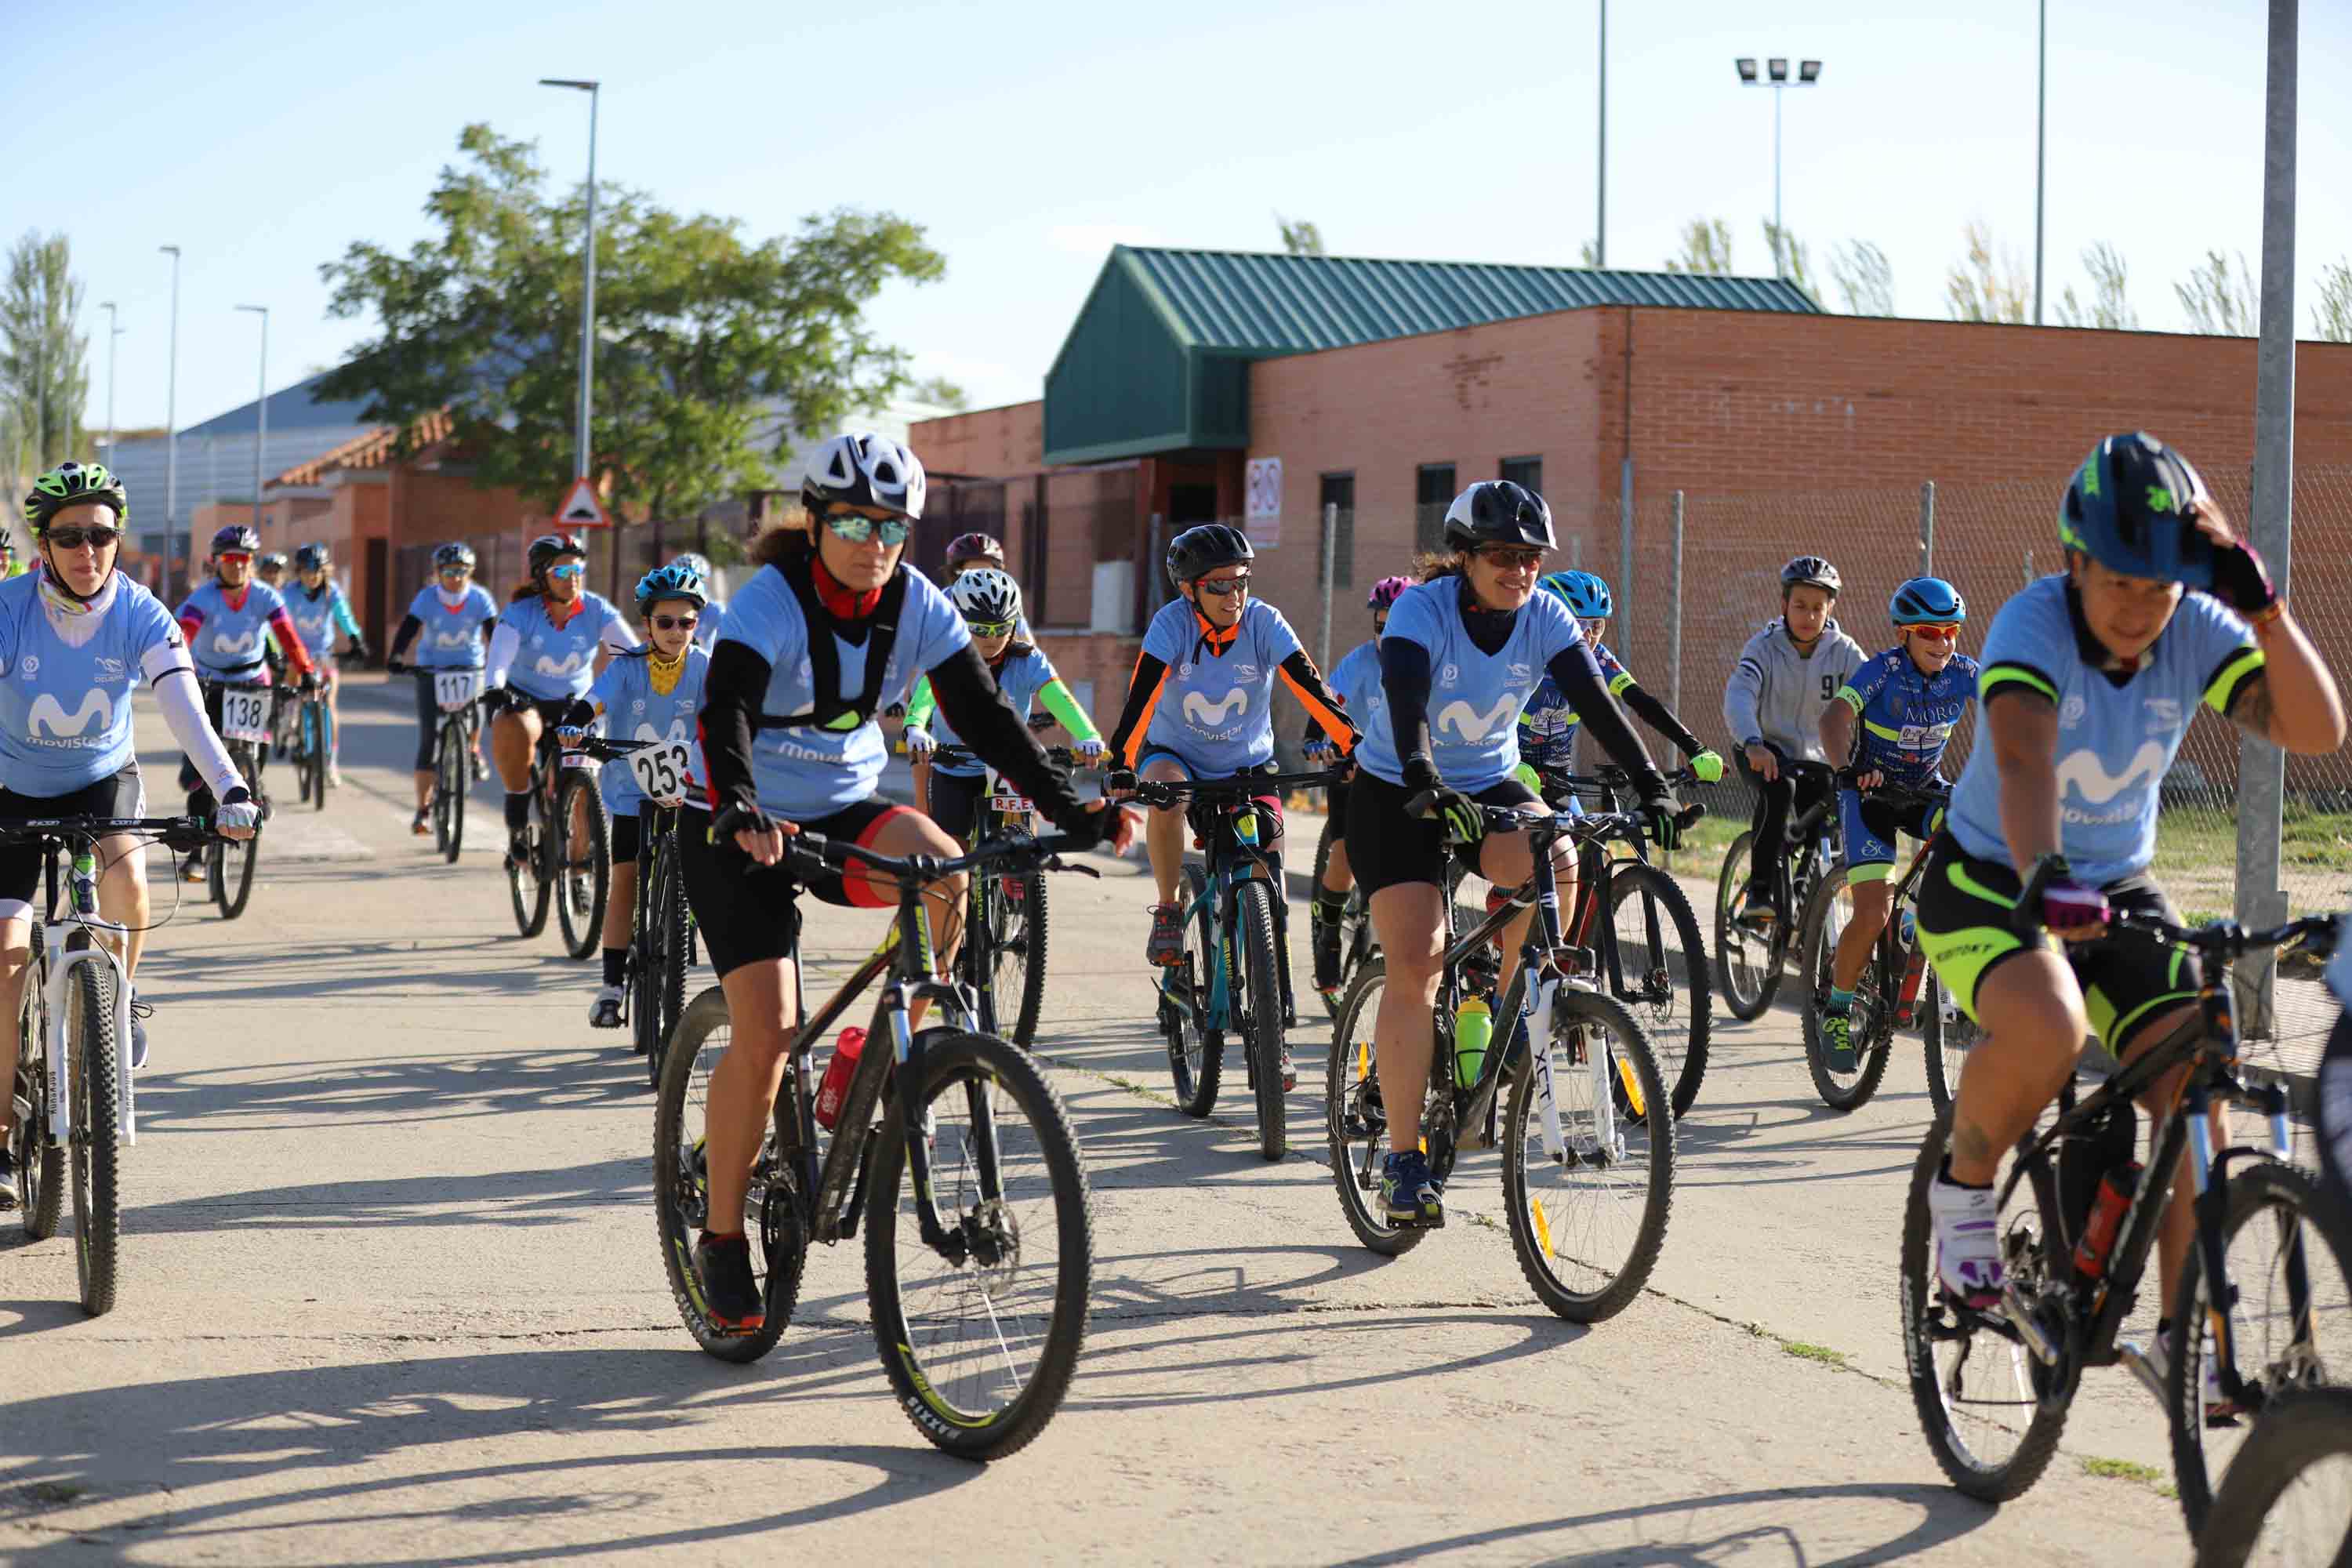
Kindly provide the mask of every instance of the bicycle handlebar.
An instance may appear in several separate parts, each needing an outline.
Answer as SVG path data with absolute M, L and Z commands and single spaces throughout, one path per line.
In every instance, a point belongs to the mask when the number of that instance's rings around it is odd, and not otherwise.
M 1257 774 L 1226 780 L 1202 781 L 1137 781 L 1133 797 L 1153 806 L 1172 807 L 1188 800 L 1228 800 L 1238 803 L 1267 793 L 1295 788 L 1322 787 L 1342 780 L 1348 770 L 1337 766 L 1306 773 Z
M 1017 834 L 982 843 L 966 854 L 950 858 L 887 856 L 851 842 L 803 832 L 786 836 L 785 855 L 804 869 L 842 869 L 853 862 L 896 882 L 902 891 L 919 888 L 946 876 L 961 874 L 996 860 L 1024 859 L 1047 869 L 1091 870 L 1058 864 L 1058 856 L 1095 848 L 1098 841 L 1087 835 L 1056 834 L 1036 837 Z
M 118 834 L 152 834 L 163 840 L 201 843 L 219 836 L 210 820 L 197 816 L 146 818 L 121 818 L 83 815 L 55 817 L 0 820 L 0 843 L 16 844 L 48 838 L 99 837 Z
M 971 763 L 988 766 L 986 761 L 970 748 L 961 745 L 943 744 L 932 748 L 932 760 L 936 763 Z M 1076 765 L 1076 756 L 1071 748 L 1060 746 L 1045 748 L 1048 759 L 1066 767 Z
M 1630 790 L 1634 783 L 1631 775 L 1624 768 L 1614 764 L 1603 764 L 1596 774 L 1584 775 L 1537 767 L 1538 775 L 1577 790 Z M 1670 788 L 1687 784 L 1705 784 L 1688 765 L 1661 776 Z
M 566 745 L 564 749 L 592 756 L 600 761 L 614 761 L 648 748 L 670 743 L 658 741 L 619 741 L 601 736 L 584 735 L 576 742 Z
M 2341 931 L 2343 916 L 2333 913 L 2304 917 L 2273 928 L 2249 930 L 2228 919 L 2196 927 L 2181 926 L 2150 911 L 2116 914 L 2110 924 L 2150 933 L 2171 944 L 2187 947 L 2227 962 L 2251 953 L 2304 942 L 2309 946 L 2332 948 Z

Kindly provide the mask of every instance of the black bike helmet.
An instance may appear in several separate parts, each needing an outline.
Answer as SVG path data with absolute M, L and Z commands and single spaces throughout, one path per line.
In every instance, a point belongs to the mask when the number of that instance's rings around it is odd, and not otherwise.
M 1780 582 L 1784 596 L 1797 585 L 1818 586 L 1834 597 L 1842 592 L 1842 578 L 1833 564 L 1824 558 L 1813 555 L 1805 555 L 1792 559 L 1785 564 L 1780 573 Z
M 584 558 L 587 552 L 584 542 L 576 534 L 554 533 L 535 538 L 528 548 L 528 569 L 533 580 L 542 577 L 550 565 L 563 555 L 578 555 Z
M 254 553 L 259 550 L 260 541 L 257 531 L 247 524 L 227 525 L 216 531 L 211 541 L 211 554 L 215 557 L 230 552 Z
M 1221 567 L 1252 562 L 1255 553 L 1244 531 L 1227 523 L 1203 523 L 1182 531 L 1169 543 L 1165 566 L 1172 584 L 1180 588 Z
M 1489 480 L 1475 483 L 1454 499 L 1444 519 L 1446 545 L 1456 551 L 1467 551 L 1488 545 L 1522 546 L 1549 550 L 1557 546 L 1549 507 L 1538 494 L 1513 481 Z
M 323 543 L 312 542 L 299 546 L 294 554 L 294 565 L 299 571 L 324 570 L 330 566 L 331 559 L 329 546 Z

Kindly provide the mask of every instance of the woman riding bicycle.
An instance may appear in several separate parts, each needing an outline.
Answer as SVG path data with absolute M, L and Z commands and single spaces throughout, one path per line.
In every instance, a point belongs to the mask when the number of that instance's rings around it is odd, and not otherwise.
M 90 816 L 137 818 L 147 811 L 133 739 L 133 690 L 142 679 L 152 688 L 165 721 L 219 801 L 216 826 L 230 837 L 250 837 L 259 814 L 206 716 L 184 634 L 156 597 L 116 569 L 129 509 L 124 485 L 103 466 L 68 461 L 39 476 L 24 500 L 23 513 L 38 557 L 38 568 L 0 584 L 0 820 Z M 0 847 L 0 1016 L 16 1018 L 29 951 L 33 902 L 45 861 L 37 847 Z M 125 835 L 99 841 L 100 913 L 128 930 L 121 955 L 126 974 L 135 977 L 150 920 L 144 844 Z M 15 1202 L 7 1131 L 14 1122 L 13 1100 L 0 1097 L 0 1206 Z M 0 1028 L 0 1086 L 15 1084 L 18 1030 Z M 133 1066 L 147 1059 L 142 1005 L 131 1016 Z
M 196 587 L 177 612 L 177 621 L 199 677 L 208 687 L 205 713 L 211 727 L 220 724 L 222 685 L 270 686 L 266 647 L 273 636 L 302 692 L 315 689 L 317 675 L 283 599 L 276 590 L 253 579 L 253 565 L 260 537 L 249 525 L 232 525 L 217 530 L 210 543 L 215 574 Z M 179 783 L 188 795 L 187 815 L 211 816 L 214 794 L 207 782 L 209 771 L 190 752 L 184 756 Z M 194 851 L 182 867 L 183 880 L 200 883 L 205 875 L 203 851 Z
M 1022 595 L 1012 576 L 990 567 L 967 571 L 948 584 L 948 597 L 961 616 L 978 652 L 1014 711 L 1025 721 L 1036 701 L 1069 732 L 1083 766 L 1100 766 L 1105 748 L 1091 720 L 1061 680 L 1043 648 L 1016 640 L 1014 627 L 1021 623 Z M 917 806 L 960 843 L 970 844 L 979 820 L 979 800 L 986 781 L 986 770 L 970 760 L 931 763 L 927 790 L 918 789 Z M 919 681 L 908 704 L 904 738 L 910 758 L 929 762 L 937 746 L 963 744 L 952 727 L 941 717 L 933 734 L 932 722 L 936 704 L 927 679 Z
M 328 780 L 331 785 L 341 785 L 338 760 L 341 735 L 339 665 L 333 651 L 338 633 L 350 637 L 352 657 L 363 662 L 372 657 L 363 633 L 341 586 L 331 580 L 331 559 L 328 545 L 306 542 L 293 553 L 299 586 L 285 597 L 296 629 L 320 672 L 330 715 L 329 733 Z
M 498 621 L 499 608 L 488 592 L 472 579 L 476 552 L 464 542 L 447 542 L 434 550 L 436 581 L 419 589 L 393 640 L 384 666 L 389 674 L 413 673 L 418 738 L 414 765 L 416 808 L 411 833 L 420 837 L 430 834 L 430 801 L 436 781 L 435 752 L 441 720 L 435 686 L 436 675 L 455 670 L 480 670 L 484 667 L 486 640 Z M 473 735 L 472 774 L 477 783 L 487 777 L 478 730 Z M 418 657 L 414 664 L 403 662 L 407 647 L 421 636 Z
M 509 833 L 509 861 L 516 866 L 527 861 L 530 767 L 541 737 L 587 689 L 614 657 L 638 645 L 625 619 L 609 602 L 584 588 L 586 546 L 576 535 L 549 534 L 532 541 L 527 553 L 530 580 L 516 589 L 491 635 L 484 700 L 494 714 L 492 753 L 505 789 L 505 818 Z
M 2104 439 L 2066 488 L 2058 526 L 2067 570 L 2028 585 L 1998 612 L 1982 652 L 1981 729 L 1950 802 L 1947 832 L 1923 876 L 1916 917 L 1921 946 L 1955 1002 L 1982 1030 L 1967 1057 L 1952 1116 L 1951 1152 L 1930 1192 L 1943 1289 L 1979 1310 L 1998 1303 L 2004 1280 L 1992 1186 L 2000 1160 L 2073 1074 L 2087 1037 L 2125 1060 L 2200 1022 L 2197 962 L 2148 935 L 2109 926 L 2111 914 L 2151 910 L 2177 920 L 2147 870 L 2155 850 L 2160 784 L 2200 704 L 2292 752 L 2321 755 L 2343 744 L 2347 722 L 2336 683 L 2268 578 L 2185 458 L 2143 433 Z M 2164 1302 L 2169 1302 L 2193 1232 L 2185 1156 L 2158 1240 Z M 2140 1103 L 2153 1110 L 2179 1094 L 2179 1071 L 2161 1079 Z
M 1166 570 L 1180 596 L 1160 609 L 1148 628 L 1110 749 L 1120 772 L 1110 780 L 1111 794 L 1124 795 L 1138 777 L 1153 782 L 1227 781 L 1273 768 L 1272 689 L 1278 675 L 1342 753 L 1353 751 L 1357 732 L 1281 613 L 1249 593 L 1254 548 L 1240 529 L 1210 522 L 1177 533 L 1167 551 Z M 1145 956 L 1151 965 L 1176 965 L 1182 962 L 1183 911 L 1176 900 L 1184 847 L 1183 809 L 1154 806 L 1148 818 L 1147 843 L 1158 896 Z M 1256 802 L 1273 830 L 1260 841 L 1279 863 L 1282 804 L 1270 794 Z
M 1343 778 L 1326 786 L 1326 833 L 1329 842 L 1323 874 L 1310 908 L 1310 943 L 1317 989 L 1329 996 L 1340 984 L 1342 921 L 1354 880 L 1347 854 L 1345 833 L 1349 796 L 1349 782 Z M 1363 725 L 1377 700 L 1379 679 L 1379 640 L 1385 628 L 1391 605 L 1417 579 L 1393 574 L 1376 583 L 1368 594 L 1367 605 L 1373 616 L 1373 636 L 1338 659 L 1327 681 L 1355 725 Z M 1310 742 L 1309 755 L 1318 754 L 1323 747 Z
M 1511 481 L 1479 481 L 1454 500 L 1444 522 L 1447 556 L 1394 603 L 1380 648 L 1382 700 L 1372 710 L 1350 793 L 1347 843 L 1388 968 L 1375 1026 L 1378 1075 L 1391 1137 L 1380 1194 L 1393 1225 L 1442 1226 L 1443 1197 L 1420 1145 L 1420 1118 L 1433 1057 L 1434 1007 L 1444 951 L 1443 872 L 1449 846 L 1490 881 L 1507 889 L 1528 881 L 1535 868 L 1526 832 L 1486 833 L 1480 805 L 1548 812 L 1536 793 L 1517 779 L 1517 715 L 1542 672 L 1550 673 L 1608 756 L 1628 771 L 1654 838 L 1672 848 L 1677 833 L 1675 799 L 1620 710 L 1563 600 L 1535 589 L 1544 555 L 1557 545 L 1549 509 L 1538 495 Z M 1508 987 L 1527 916 L 1504 931 L 1502 988 Z M 1572 868 L 1561 863 L 1561 900 L 1572 899 Z
M 709 1216 L 693 1260 L 711 1321 L 726 1331 L 753 1332 L 765 1317 L 743 1230 L 746 1191 L 784 1068 L 783 1051 L 797 1026 L 798 893 L 840 906 L 896 907 L 897 886 L 850 868 L 802 880 L 783 854 L 785 835 L 806 830 L 888 855 L 955 856 L 956 844 L 926 816 L 877 797 L 887 752 L 877 715 L 927 674 L 939 703 L 971 746 L 1061 829 L 1126 842 L 1127 814 L 1080 800 L 996 689 L 961 618 L 938 588 L 903 564 L 904 546 L 922 511 L 926 480 L 914 454 L 888 439 L 858 432 L 832 438 L 815 452 L 801 491 L 811 526 L 771 530 L 752 548 L 761 569 L 736 596 L 707 675 L 700 731 L 716 820 L 708 835 L 685 835 L 681 858 L 688 899 L 728 1002 L 731 1040 L 711 1077 L 706 1115 Z M 924 898 L 941 969 L 954 952 L 964 889 L 960 876 L 933 884 Z
M 650 641 L 614 658 L 597 678 L 586 697 L 573 701 L 559 720 L 559 739 L 573 741 L 601 714 L 611 739 L 685 745 L 687 757 L 678 835 L 707 838 L 710 821 L 700 750 L 694 738 L 710 656 L 695 641 L 708 591 L 703 579 L 680 562 L 647 573 L 635 585 L 635 603 Z M 634 768 L 624 759 L 608 763 L 601 771 L 600 793 L 611 816 L 610 888 L 604 929 L 602 983 L 592 1003 L 590 1026 L 598 1028 L 621 1027 L 640 855 L 646 798 Z

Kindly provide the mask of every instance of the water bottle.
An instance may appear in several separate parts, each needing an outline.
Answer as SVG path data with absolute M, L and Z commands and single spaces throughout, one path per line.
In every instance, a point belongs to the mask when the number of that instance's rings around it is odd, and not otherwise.
M 829 1132 L 834 1129 L 866 1037 L 866 1030 L 853 1026 L 844 1030 L 840 1036 L 822 1079 L 815 1106 L 815 1116 L 820 1125 Z
M 1916 950 L 1916 921 L 1913 910 L 1906 905 L 1900 912 L 1900 934 L 1902 945 L 1907 950 Z
M 1466 1089 L 1476 1083 L 1493 1032 L 1492 1008 L 1483 996 L 1470 995 L 1459 1004 L 1454 1020 L 1456 1087 Z
M 2074 1266 L 2084 1279 L 2100 1279 L 2125 1214 L 2132 1200 L 2143 1167 L 2137 1161 L 2127 1161 L 2111 1169 L 2100 1183 L 2080 1242 L 2074 1253 Z

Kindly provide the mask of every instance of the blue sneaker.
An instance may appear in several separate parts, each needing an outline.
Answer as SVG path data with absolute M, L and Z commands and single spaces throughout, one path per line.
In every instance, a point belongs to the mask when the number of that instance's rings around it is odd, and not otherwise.
M 1441 1227 L 1444 1222 L 1441 1189 L 1432 1175 L 1425 1154 L 1417 1150 L 1401 1152 L 1391 1152 L 1385 1157 L 1380 1192 L 1385 1213 L 1392 1225 L 1418 1227 Z
M 1821 1030 L 1825 1063 L 1832 1072 L 1843 1074 L 1854 1072 L 1858 1065 L 1858 1058 L 1853 1037 L 1850 1015 L 1843 1013 L 1828 1013 L 1822 1018 Z

